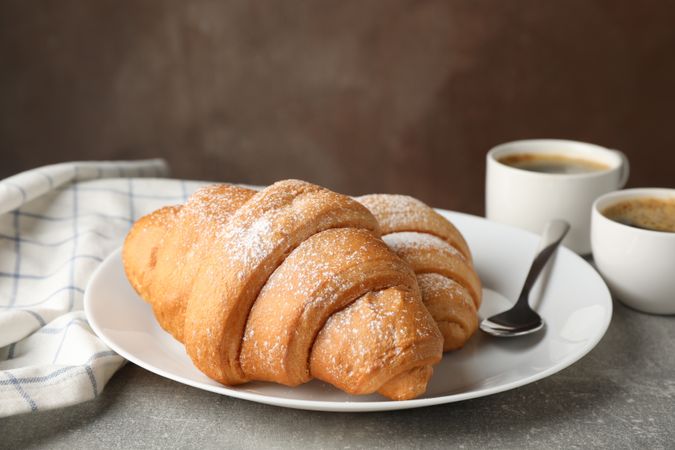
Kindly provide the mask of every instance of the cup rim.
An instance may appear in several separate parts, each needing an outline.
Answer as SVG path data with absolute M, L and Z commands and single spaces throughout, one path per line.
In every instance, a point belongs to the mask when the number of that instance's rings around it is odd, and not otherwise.
M 487 154 L 487 158 L 503 169 L 526 176 L 545 178 L 552 178 L 563 179 L 567 178 L 578 179 L 596 178 L 617 171 L 621 170 L 622 162 L 621 158 L 616 151 L 596 144 L 580 141 L 565 139 L 541 138 L 535 139 L 524 139 L 505 142 L 492 147 Z M 614 159 L 614 164 L 606 169 L 591 172 L 571 174 L 561 173 L 546 173 L 530 171 L 510 166 L 499 161 L 496 155 L 510 149 L 508 148 L 524 144 L 527 145 L 555 145 L 564 144 L 587 148 L 593 151 L 598 151 Z M 532 149 L 521 153 L 535 153 L 539 152 L 544 153 L 550 153 L 539 150 Z
M 646 236 L 660 236 L 666 239 L 670 239 L 669 236 L 675 239 L 675 232 L 663 231 L 639 228 L 630 226 L 616 221 L 609 218 L 604 215 L 601 210 L 626 199 L 635 198 L 642 198 L 650 196 L 666 197 L 675 199 L 675 188 L 647 187 L 624 189 L 609 192 L 600 196 L 593 202 L 592 209 L 593 216 L 605 223 L 628 232 L 642 234 Z

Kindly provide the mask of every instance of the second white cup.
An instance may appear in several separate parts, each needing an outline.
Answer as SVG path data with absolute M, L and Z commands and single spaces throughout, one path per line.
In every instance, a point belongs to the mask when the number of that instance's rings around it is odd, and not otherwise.
M 648 198 L 675 201 L 675 189 L 649 188 L 623 190 L 603 195 L 594 202 L 592 213 L 592 235 L 593 257 L 599 271 L 617 298 L 624 303 L 641 311 L 657 314 L 675 314 L 675 233 L 657 231 L 629 226 L 606 217 L 602 212 L 607 208 L 620 202 Z
M 623 153 L 592 144 L 574 141 L 553 139 L 515 141 L 499 145 L 490 150 L 487 155 L 486 196 L 486 217 L 491 220 L 509 224 L 539 233 L 547 222 L 554 219 L 562 219 L 570 223 L 571 229 L 562 244 L 580 254 L 589 254 L 591 250 L 590 236 L 591 208 L 595 199 L 608 192 L 622 188 L 628 179 L 629 167 L 627 159 Z M 583 173 L 544 173 L 517 168 L 503 162 L 506 157 L 515 155 L 545 155 L 586 160 L 603 165 L 604 169 Z

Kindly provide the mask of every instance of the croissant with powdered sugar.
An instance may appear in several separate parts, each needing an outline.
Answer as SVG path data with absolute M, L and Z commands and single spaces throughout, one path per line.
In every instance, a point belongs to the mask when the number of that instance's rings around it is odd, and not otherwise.
M 184 205 L 161 208 L 137 221 L 127 236 L 123 250 L 123 260 L 128 279 L 139 295 L 151 305 L 158 323 L 184 345 L 195 366 L 211 378 L 229 386 L 257 379 L 295 386 L 316 377 L 354 395 L 378 392 L 392 399 L 409 399 L 423 394 L 433 371 L 431 366 L 441 360 L 443 339 L 435 322 L 423 304 L 412 268 L 381 241 L 379 223 L 363 205 L 348 197 L 302 181 L 286 179 L 258 192 L 230 185 L 212 185 L 196 191 Z

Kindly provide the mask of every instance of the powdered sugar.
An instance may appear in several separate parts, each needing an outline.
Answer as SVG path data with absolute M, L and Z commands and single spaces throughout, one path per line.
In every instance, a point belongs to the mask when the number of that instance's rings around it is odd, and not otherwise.
M 463 255 L 451 245 L 444 240 L 428 233 L 412 232 L 396 232 L 383 236 L 383 239 L 388 246 L 397 253 L 410 248 L 421 250 L 426 250 L 435 249 L 449 252 L 463 258 Z
M 467 289 L 456 281 L 439 274 L 431 273 L 427 273 L 418 275 L 418 280 L 423 297 L 423 299 L 433 298 L 444 297 L 454 302 L 459 302 L 469 308 L 475 309 L 476 305 L 471 295 Z
M 431 222 L 429 212 L 433 211 L 430 207 L 419 200 L 410 196 L 394 194 L 372 194 L 355 198 L 363 204 L 375 215 L 383 230 L 389 230 L 396 229 L 400 223 L 404 222 L 408 223 L 415 222 L 422 224 L 427 224 Z

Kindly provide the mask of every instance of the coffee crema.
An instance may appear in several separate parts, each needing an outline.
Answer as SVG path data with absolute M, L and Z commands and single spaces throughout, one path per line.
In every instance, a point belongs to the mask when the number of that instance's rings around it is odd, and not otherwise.
M 667 199 L 651 197 L 626 199 L 625 200 L 605 208 L 601 213 L 606 217 L 614 221 L 630 226 L 654 231 L 669 232 L 675 232 L 675 198 Z
M 608 170 L 610 167 L 606 164 L 597 161 L 558 154 L 538 153 L 518 153 L 505 156 L 497 160 L 501 163 L 516 168 L 534 172 L 554 174 L 583 174 Z

